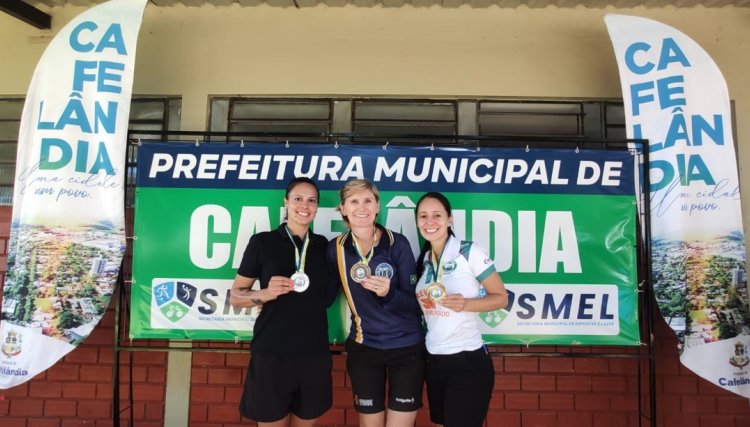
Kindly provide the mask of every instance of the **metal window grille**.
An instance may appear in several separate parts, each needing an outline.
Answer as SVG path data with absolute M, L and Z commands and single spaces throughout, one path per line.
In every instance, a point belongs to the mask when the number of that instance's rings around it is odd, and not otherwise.
M 235 98 L 224 99 L 218 98 L 214 102 L 218 110 L 226 110 L 226 126 L 225 131 L 232 133 L 240 133 L 245 136 L 233 136 L 227 137 L 227 141 L 315 141 L 323 142 L 328 140 L 328 135 L 332 130 L 333 105 L 331 99 Z
M 388 142 L 416 144 L 435 141 L 462 143 L 461 136 L 481 136 L 489 144 L 493 144 L 492 136 L 501 139 L 519 137 L 537 139 L 540 145 L 576 146 L 577 141 L 592 140 L 623 139 L 626 135 L 621 101 L 547 101 L 480 99 L 471 100 L 367 98 L 278 98 L 216 97 L 211 100 L 209 131 L 239 133 L 252 136 L 229 136 L 226 141 L 252 140 L 275 141 L 331 141 L 330 135 L 335 134 L 338 141 L 361 143 L 381 143 Z
M 380 100 L 364 99 L 352 101 L 352 128 L 355 141 L 380 143 L 387 142 L 410 143 L 418 143 L 431 140 L 430 136 L 454 136 L 458 134 L 458 111 L 457 102 L 453 101 Z
M 180 125 L 181 99 L 176 97 L 139 97 L 132 99 L 131 103 L 128 129 L 130 140 L 148 141 L 149 140 L 164 141 L 168 140 L 169 131 L 178 130 Z M 136 172 L 136 167 L 138 148 L 137 144 L 128 144 L 126 155 L 126 170 L 125 207 L 134 207 Z
M 6 98 L 0 100 L 0 206 L 8 206 L 12 205 L 13 195 L 13 185 L 15 178 L 15 168 L 17 145 L 20 123 L 24 102 L 24 98 Z
M 603 128 L 605 132 L 603 136 L 604 138 L 613 139 L 626 139 L 626 127 L 624 106 L 622 102 L 605 102 L 603 106 L 605 114 L 603 122 Z
M 502 101 L 480 101 L 478 111 L 479 134 L 485 136 L 493 136 L 514 137 L 525 136 L 559 138 L 579 138 L 584 136 L 584 108 L 582 102 L 558 102 Z

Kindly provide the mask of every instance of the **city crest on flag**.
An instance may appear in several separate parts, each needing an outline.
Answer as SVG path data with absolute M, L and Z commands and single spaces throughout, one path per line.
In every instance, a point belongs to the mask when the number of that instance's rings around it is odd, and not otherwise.
M 750 364 L 750 358 L 747 353 L 747 346 L 742 343 L 738 341 L 734 345 L 734 353 L 729 359 L 729 363 L 734 366 L 740 369 Z
M 10 358 L 19 354 L 22 350 L 22 335 L 15 331 L 11 329 L 7 334 L 2 346 L 2 353 L 6 356 Z

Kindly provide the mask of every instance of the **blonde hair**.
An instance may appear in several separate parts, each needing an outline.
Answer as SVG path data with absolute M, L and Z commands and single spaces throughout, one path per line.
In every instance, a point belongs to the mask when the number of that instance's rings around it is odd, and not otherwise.
M 363 191 L 369 191 L 373 193 L 375 200 L 379 203 L 380 199 L 378 190 L 374 183 L 366 179 L 353 179 L 342 186 L 340 190 L 340 205 L 336 208 L 340 213 L 341 209 L 341 205 L 343 205 L 346 199 L 356 192 Z M 343 220 L 348 227 L 349 222 L 347 217 L 342 215 Z

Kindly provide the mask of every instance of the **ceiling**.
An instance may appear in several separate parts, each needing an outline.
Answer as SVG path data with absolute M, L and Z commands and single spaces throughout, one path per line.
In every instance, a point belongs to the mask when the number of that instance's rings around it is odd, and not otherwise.
M 308 7 L 324 4 L 330 7 L 337 7 L 351 4 L 362 7 L 382 6 L 387 7 L 400 7 L 406 5 L 412 5 L 418 7 L 428 7 L 434 5 L 440 5 L 444 7 L 456 7 L 466 4 L 476 8 L 483 8 L 495 5 L 505 8 L 513 8 L 523 5 L 532 8 L 543 8 L 551 5 L 559 7 L 572 8 L 580 5 L 591 8 L 603 8 L 607 6 L 614 6 L 620 8 L 629 8 L 639 6 L 658 8 L 667 6 L 682 7 L 691 7 L 699 5 L 706 7 L 719 7 L 730 5 L 741 7 L 750 7 L 750 0 L 602 0 L 150 0 L 151 4 L 165 7 L 177 5 L 196 6 L 211 4 L 219 6 L 226 6 L 236 3 L 243 6 L 255 6 L 262 4 L 279 7 Z M 89 6 L 101 3 L 105 0 L 24 0 L 28 3 L 40 8 L 66 5 Z
M 359 7 L 401 7 L 407 5 L 418 7 L 428 7 L 436 5 L 452 9 L 466 4 L 473 8 L 484 8 L 496 5 L 502 8 L 513 8 L 523 5 L 530 8 L 543 8 L 549 6 L 568 8 L 579 6 L 591 8 L 603 8 L 609 6 L 620 8 L 629 8 L 641 6 L 649 8 L 660 8 L 668 6 L 688 8 L 700 5 L 715 8 L 731 5 L 737 7 L 750 7 L 750 0 L 582 0 L 149 0 L 150 3 L 159 7 L 168 7 L 177 5 L 196 6 L 210 4 L 218 6 L 227 6 L 236 3 L 242 6 L 252 7 L 262 4 L 277 7 L 313 7 L 320 4 L 324 4 L 330 7 L 338 7 L 352 4 Z M 1 0 L 0 10 L 41 29 L 50 29 L 51 17 L 47 12 L 54 7 L 67 5 L 82 6 L 92 6 L 103 2 L 105 0 Z

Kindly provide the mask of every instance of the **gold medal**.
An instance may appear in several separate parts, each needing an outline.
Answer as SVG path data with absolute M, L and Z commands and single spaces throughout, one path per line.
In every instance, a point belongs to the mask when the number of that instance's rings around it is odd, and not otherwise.
M 447 294 L 446 290 L 442 283 L 438 282 L 433 283 L 426 288 L 426 292 L 430 300 L 437 303 L 444 298 Z
M 371 275 L 371 270 L 367 264 L 363 262 L 356 262 L 350 270 L 350 276 L 355 282 L 360 283 L 368 276 Z

